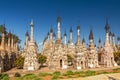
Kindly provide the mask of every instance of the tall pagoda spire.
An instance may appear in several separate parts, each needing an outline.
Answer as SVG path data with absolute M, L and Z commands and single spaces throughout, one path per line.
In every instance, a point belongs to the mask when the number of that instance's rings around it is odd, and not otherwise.
M 90 49 L 94 49 L 95 48 L 94 41 L 93 32 L 91 28 L 89 36 L 90 44 L 89 43 Z
M 109 33 L 109 42 L 112 47 L 113 44 L 113 35 L 111 31 Z
M 2 37 L 1 46 L 4 51 L 5 49 L 5 35 L 6 29 L 5 31 L 5 26 L 3 26 L 2 31 Z
M 101 39 L 99 37 L 98 44 L 98 48 L 99 48 L 103 47 L 101 45 Z
M 30 34 L 31 33 L 30 37 L 30 41 L 33 42 L 34 42 L 34 21 L 32 19 L 30 23 L 31 30 Z
M 28 47 L 29 35 L 27 30 L 25 35 L 26 37 L 25 47 L 27 50 Z
M 60 26 L 61 19 L 59 15 L 57 19 L 58 27 L 58 39 L 61 39 L 61 35 Z
M 118 44 L 119 46 L 120 44 L 120 37 L 117 38 Z
M 82 41 L 82 45 L 85 45 L 85 38 L 83 37 Z
M 109 44 L 109 30 L 110 28 L 108 24 L 108 18 L 106 18 L 106 23 L 105 27 L 106 33 L 106 40 L 105 45 L 106 43 Z
M 11 32 L 9 32 L 8 35 L 8 52 L 12 51 L 11 50 L 10 44 L 11 36 Z
M 80 39 L 80 26 L 78 24 L 77 29 L 77 40 L 76 45 L 80 45 L 81 44 Z
M 77 42 L 80 42 L 80 26 L 78 24 L 77 29 L 77 33 L 78 31 L 77 38 Z
M 108 33 L 110 28 L 108 22 L 108 17 L 106 17 L 106 26 L 105 24 L 106 33 Z
M 69 39 L 70 43 L 72 43 L 72 33 L 73 31 L 71 26 L 70 31 L 70 41 Z
M 66 46 L 66 38 L 67 36 L 66 31 L 65 29 L 64 38 L 64 43 Z
M 52 43 L 53 35 L 53 30 L 51 26 L 50 31 L 50 40 Z
M 113 46 L 115 46 L 115 34 L 113 32 L 112 36 L 113 40 L 112 38 L 113 42 Z
M 91 28 L 89 36 L 89 40 L 93 40 L 94 38 L 93 37 L 93 33 Z

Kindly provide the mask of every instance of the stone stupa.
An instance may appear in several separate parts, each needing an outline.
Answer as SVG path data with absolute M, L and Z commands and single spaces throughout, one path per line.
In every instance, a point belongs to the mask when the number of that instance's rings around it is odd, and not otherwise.
M 34 24 L 32 19 L 30 25 L 31 29 L 30 34 L 31 32 L 30 37 L 30 39 L 27 49 L 26 49 L 24 57 L 25 57 L 24 65 L 24 69 L 27 70 L 38 70 L 39 66 L 39 64 L 37 58 L 38 49 L 35 41 L 34 40 Z

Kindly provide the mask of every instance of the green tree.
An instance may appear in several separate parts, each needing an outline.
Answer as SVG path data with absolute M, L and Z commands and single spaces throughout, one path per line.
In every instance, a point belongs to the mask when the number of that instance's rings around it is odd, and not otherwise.
M 38 61 L 41 65 L 42 67 L 45 62 L 46 62 L 47 58 L 47 57 L 41 54 L 38 54 L 37 57 Z
M 25 58 L 21 56 L 17 56 L 19 57 L 16 59 L 14 63 L 15 65 L 18 69 L 22 69 L 24 64 L 24 60 Z
M 120 57 L 120 52 L 114 52 L 114 57 L 116 62 Z
M 6 30 L 5 25 L 0 25 L 0 34 L 2 34 L 3 27 L 4 29 L 5 27 L 5 33 L 7 33 Z
M 69 54 L 67 54 L 68 64 L 69 66 L 73 65 L 73 60 L 74 60 L 72 56 Z
M 114 58 L 116 62 L 120 65 L 120 52 L 114 52 Z

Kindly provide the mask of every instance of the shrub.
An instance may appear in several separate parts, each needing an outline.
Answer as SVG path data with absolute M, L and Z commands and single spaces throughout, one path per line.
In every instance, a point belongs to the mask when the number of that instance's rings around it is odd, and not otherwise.
M 67 71 L 66 74 L 68 75 L 72 75 L 75 74 L 71 71 Z
M 89 70 L 85 72 L 86 77 L 87 76 L 91 76 L 96 75 L 96 72 L 95 71 L 91 71 Z
M 18 57 L 15 61 L 14 63 L 15 65 L 18 69 L 22 69 L 23 67 L 25 58 L 21 56 L 18 56 Z
M 52 77 L 53 75 L 52 80 L 56 80 L 60 75 L 61 73 L 58 71 L 54 72 L 52 75 Z
M 18 72 L 16 72 L 14 76 L 17 77 L 21 77 L 21 74 Z

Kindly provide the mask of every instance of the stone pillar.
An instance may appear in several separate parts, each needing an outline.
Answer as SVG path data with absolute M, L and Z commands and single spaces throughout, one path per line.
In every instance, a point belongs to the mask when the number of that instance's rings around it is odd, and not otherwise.
M 106 34 L 106 43 L 109 43 L 109 36 L 107 31 Z
M 12 38 L 14 38 L 12 34 L 11 45 L 11 49 L 13 53 L 14 50 L 14 39 Z
M 53 32 L 53 33 L 53 41 L 55 44 L 56 36 L 55 32 Z
M 82 42 L 83 47 L 85 47 L 85 39 L 83 37 Z
M 109 41 L 111 46 L 113 46 L 113 37 L 111 31 L 109 34 Z
M 60 20 L 61 22 L 60 15 L 57 19 L 58 27 L 58 39 L 61 39 L 61 35 L 60 26 Z
M 113 46 L 115 46 L 115 36 L 114 32 L 112 36 L 113 40 L 112 38 L 113 42 Z
M 31 29 L 30 34 L 31 32 L 30 38 L 30 42 L 34 42 L 34 23 L 32 19 L 30 25 Z
M 11 51 L 10 42 L 11 33 L 9 33 L 8 36 L 8 52 L 10 52 Z
M 52 43 L 53 37 L 53 29 L 51 27 L 50 32 L 50 40 Z
M 66 35 L 67 37 L 66 32 L 65 30 L 64 39 L 64 45 L 66 45 Z
M 120 44 L 120 37 L 117 38 L 118 42 L 118 47 Z
M 28 46 L 29 36 L 28 32 L 26 32 L 26 36 L 25 47 L 27 50 Z
M 109 30 L 108 19 L 106 17 L 106 23 L 105 27 L 106 33 L 106 38 L 105 45 L 106 47 L 109 43 Z
M 72 43 L 72 31 L 73 33 L 72 28 L 71 26 L 70 33 L 70 43 Z
M 15 51 L 18 52 L 18 43 L 16 41 L 15 46 Z
M 4 52 L 5 48 L 5 28 L 3 26 L 2 33 L 2 37 L 1 46 Z
M 80 42 L 80 26 L 78 26 L 77 29 L 78 34 L 77 35 L 77 42 Z

